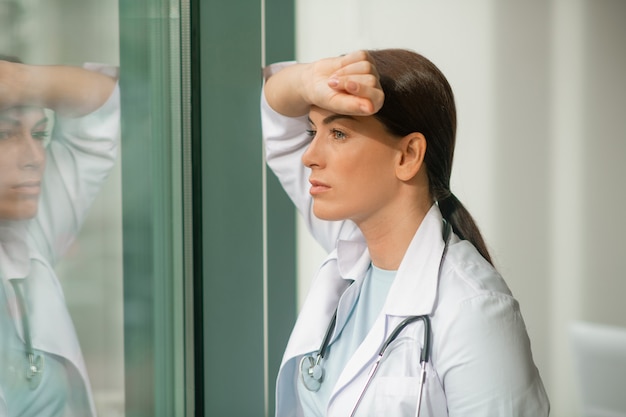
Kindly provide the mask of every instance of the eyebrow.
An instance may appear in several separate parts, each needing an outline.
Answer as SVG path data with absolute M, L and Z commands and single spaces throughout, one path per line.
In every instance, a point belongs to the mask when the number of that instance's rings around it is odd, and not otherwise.
M 336 114 L 332 114 L 323 119 L 322 124 L 327 125 L 337 120 L 344 119 L 352 120 L 356 120 L 356 118 L 352 116 L 348 115 Z M 310 124 L 315 125 L 315 123 L 308 116 L 308 120 Z
M 45 125 L 49 122 L 48 117 L 44 117 L 41 119 L 36 123 L 35 122 L 34 128 L 36 128 L 42 125 Z
M 0 115 L 0 122 L 3 122 L 8 123 L 14 126 L 19 126 L 22 124 L 21 120 L 17 117 L 13 117 L 5 115 Z M 35 123 L 33 127 L 34 128 L 38 127 L 42 125 L 47 124 L 48 120 L 48 118 L 44 116 L 44 117 Z
M 0 115 L 0 122 L 11 123 L 9 124 L 15 125 L 19 125 L 20 121 L 15 118 L 8 116 L 4 115 Z

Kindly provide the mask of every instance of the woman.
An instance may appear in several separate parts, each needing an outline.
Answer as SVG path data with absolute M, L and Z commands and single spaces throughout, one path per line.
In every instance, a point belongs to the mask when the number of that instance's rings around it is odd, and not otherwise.
M 482 237 L 468 212 L 449 189 L 455 139 L 456 117 L 452 90 L 442 73 L 423 56 L 403 49 L 353 53 L 308 64 L 294 64 L 268 68 L 262 104 L 263 125 L 268 163 L 304 217 L 313 235 L 330 253 L 318 271 L 289 340 L 277 380 L 277 416 L 414 416 L 419 408 L 420 416 L 547 416 L 549 409 L 548 399 L 533 360 L 526 330 L 517 302 L 492 264 Z M 424 385 L 420 386 L 421 353 L 427 353 Z M 379 365 L 373 365 L 388 342 Z M 411 324 L 398 327 L 407 318 Z M 387 339 L 397 329 L 396 338 Z
M 0 62 L 0 282 L 0 416 L 93 416 L 95 411 L 86 370 L 72 322 L 64 302 L 63 292 L 53 267 L 72 242 L 97 192 L 114 164 L 119 136 L 119 98 L 116 69 L 92 65 L 83 68 L 59 66 L 29 66 L 4 57 Z M 44 108 L 52 109 L 56 115 L 53 128 Z

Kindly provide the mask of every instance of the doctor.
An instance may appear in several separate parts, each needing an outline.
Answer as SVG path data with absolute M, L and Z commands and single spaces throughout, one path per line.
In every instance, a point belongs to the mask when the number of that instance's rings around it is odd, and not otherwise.
M 65 305 L 62 289 L 53 266 L 73 241 L 97 192 L 114 165 L 119 137 L 120 116 L 116 69 L 95 65 L 79 67 L 25 65 L 5 58 L 0 61 L 0 417 L 95 416 L 95 410 L 86 369 L 72 321 Z M 51 122 L 43 108 L 55 110 L 54 129 L 48 138 Z
M 550 406 L 531 353 L 530 344 L 517 301 L 491 263 L 489 254 L 475 223 L 449 187 L 455 139 L 456 117 L 452 90 L 442 73 L 425 57 L 407 50 L 354 51 L 353 53 L 308 64 L 277 65 L 267 68 L 262 105 L 263 128 L 268 163 L 305 219 L 314 237 L 330 252 L 315 277 L 284 354 L 277 381 L 277 417 L 308 416 L 448 416 L 547 416 Z M 407 318 L 417 319 L 404 327 L 397 326 Z M 426 371 L 422 387 L 421 365 Z

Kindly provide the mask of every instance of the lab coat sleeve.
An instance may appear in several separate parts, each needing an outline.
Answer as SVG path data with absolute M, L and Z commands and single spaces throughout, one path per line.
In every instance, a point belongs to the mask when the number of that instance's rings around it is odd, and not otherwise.
M 56 117 L 51 140 L 47 148 L 47 161 L 39 210 L 36 220 L 31 228 L 31 234 L 35 236 L 35 244 L 53 265 L 71 244 L 99 190 L 115 164 L 120 134 L 120 98 L 119 87 L 117 83 L 111 95 L 100 108 L 85 116 L 78 118 Z M 87 64 L 85 68 L 117 77 L 117 68 L 106 66 Z
M 446 333 L 440 336 L 435 344 L 439 347 L 437 368 L 443 382 L 450 417 L 474 415 L 508 417 L 536 417 L 547 416 L 549 412 L 549 402 L 537 369 L 534 364 L 526 329 L 517 302 L 510 295 L 498 293 L 486 293 L 466 300 L 461 304 Z
M 310 170 L 302 164 L 301 159 L 311 140 L 306 133 L 308 126 L 308 121 L 306 117 L 294 118 L 283 116 L 272 109 L 266 101 L 264 93 L 262 93 L 261 106 L 262 124 L 267 163 L 277 177 L 302 216 L 309 230 L 322 247 L 329 252 L 335 248 L 338 239 L 344 239 L 348 240 L 357 238 L 361 235 L 355 224 L 349 221 L 326 221 L 318 219 L 313 212 L 313 200 L 308 191 L 310 187 L 308 180 Z M 289 63 L 282 63 L 268 67 L 265 72 L 266 78 L 270 76 Z

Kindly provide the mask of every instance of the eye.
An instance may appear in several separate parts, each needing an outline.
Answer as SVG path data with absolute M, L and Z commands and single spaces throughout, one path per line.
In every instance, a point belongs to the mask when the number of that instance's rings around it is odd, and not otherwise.
M 315 137 L 315 136 L 317 133 L 317 131 L 313 129 L 307 129 L 306 132 L 307 136 L 311 138 Z
M 32 138 L 43 141 L 44 140 L 45 140 L 48 138 L 49 134 L 48 132 L 44 130 L 45 131 L 36 131 L 31 133 Z
M 0 140 L 7 139 L 10 137 L 11 137 L 11 131 L 7 130 L 0 130 Z
M 346 139 L 347 135 L 343 132 L 339 130 L 335 129 L 331 129 L 331 133 L 334 139 L 338 140 L 342 140 Z

